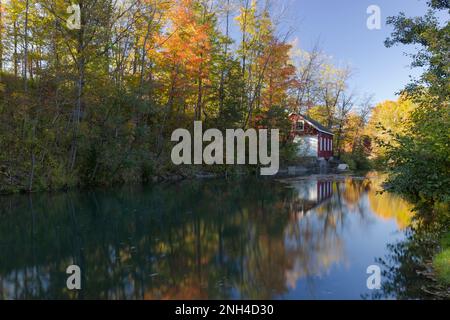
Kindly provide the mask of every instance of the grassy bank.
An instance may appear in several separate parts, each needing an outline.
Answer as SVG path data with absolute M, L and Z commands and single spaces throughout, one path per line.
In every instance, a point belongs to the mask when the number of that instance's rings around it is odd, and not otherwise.
M 445 285 L 450 285 L 450 232 L 448 232 L 443 235 L 441 239 L 440 244 L 441 249 L 439 253 L 434 256 L 433 261 L 433 267 L 436 273 L 437 279 L 440 282 Z

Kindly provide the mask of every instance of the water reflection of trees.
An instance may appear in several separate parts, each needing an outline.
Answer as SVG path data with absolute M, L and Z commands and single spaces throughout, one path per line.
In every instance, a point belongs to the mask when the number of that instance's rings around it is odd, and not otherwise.
M 116 190 L 47 195 L 19 196 L 0 198 L 0 298 L 125 298 L 129 299 L 242 298 L 270 299 L 286 293 L 295 286 L 298 279 L 324 273 L 335 263 L 343 262 L 344 256 L 341 230 L 345 228 L 347 216 L 356 212 L 367 219 L 367 211 L 361 201 L 365 197 L 369 187 L 358 182 L 346 181 L 330 183 L 325 197 L 313 199 L 299 196 L 299 190 L 291 186 L 285 188 L 274 182 L 249 182 L 232 184 L 220 181 L 208 182 L 195 181 L 171 186 L 123 188 Z M 73 293 L 65 289 L 66 267 L 74 263 L 79 265 L 83 271 L 83 290 Z
M 387 245 L 388 252 L 385 256 L 377 258 L 377 262 L 382 268 L 382 283 L 381 290 L 377 290 L 371 295 L 366 295 L 362 298 L 379 299 L 450 299 L 450 289 L 438 284 L 431 276 L 430 271 L 430 260 L 436 249 L 436 245 L 435 232 L 428 227 L 422 225 L 418 228 L 409 227 L 406 231 L 406 235 L 405 239 Z

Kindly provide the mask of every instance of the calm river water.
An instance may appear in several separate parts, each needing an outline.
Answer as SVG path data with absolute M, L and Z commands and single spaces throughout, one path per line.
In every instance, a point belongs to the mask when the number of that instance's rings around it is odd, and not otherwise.
M 151 187 L 139 186 L 105 190 L 51 194 L 21 195 L 0 197 L 0 299 L 36 298 L 135 299 L 369 299 L 376 297 L 397 298 L 394 292 L 367 289 L 367 267 L 378 264 L 377 260 L 390 254 L 389 245 L 402 240 L 411 218 L 411 206 L 400 198 L 388 193 L 379 194 L 380 179 L 321 175 L 280 181 L 248 180 L 231 181 L 217 180 L 188 181 Z M 66 287 L 66 268 L 73 263 L 81 267 L 81 291 L 69 291 Z M 381 281 L 395 281 L 383 274 Z

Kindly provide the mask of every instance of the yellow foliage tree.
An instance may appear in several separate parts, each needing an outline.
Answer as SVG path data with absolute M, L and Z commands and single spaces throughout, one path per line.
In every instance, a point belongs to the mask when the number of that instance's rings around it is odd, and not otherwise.
M 392 134 L 396 134 L 405 133 L 406 125 L 410 119 L 411 112 L 414 110 L 415 106 L 413 102 L 405 97 L 401 96 L 397 101 L 385 101 L 375 106 L 373 110 L 366 129 L 366 134 L 375 141 L 386 143 L 392 139 Z M 376 157 L 383 156 L 385 152 L 384 148 L 378 143 L 374 143 L 372 147 L 372 157 Z

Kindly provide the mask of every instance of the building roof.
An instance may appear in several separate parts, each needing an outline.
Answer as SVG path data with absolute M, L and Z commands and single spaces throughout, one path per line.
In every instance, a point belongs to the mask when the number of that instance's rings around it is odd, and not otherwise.
M 312 126 L 319 131 L 332 135 L 334 135 L 332 131 L 328 128 L 322 125 L 318 122 L 307 116 L 303 114 L 297 113 L 291 113 L 290 115 L 296 114 L 300 116 Z

